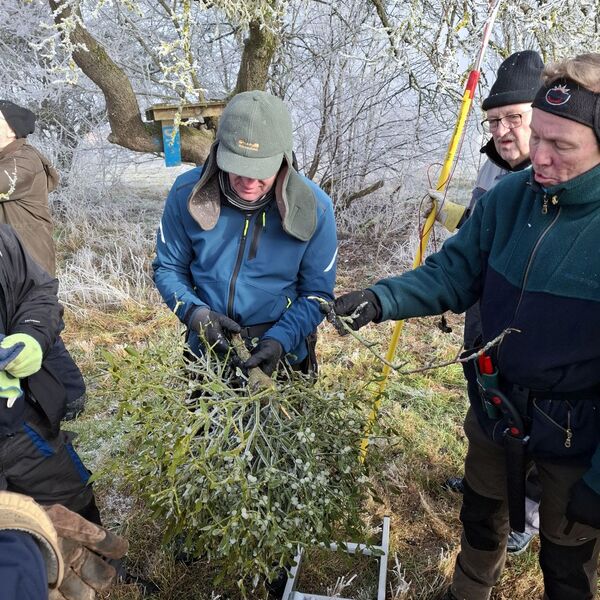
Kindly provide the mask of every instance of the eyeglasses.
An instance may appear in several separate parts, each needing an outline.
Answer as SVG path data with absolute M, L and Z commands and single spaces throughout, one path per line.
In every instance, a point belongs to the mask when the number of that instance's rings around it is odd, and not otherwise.
M 501 123 L 506 129 L 514 129 L 520 127 L 522 124 L 522 117 L 524 113 L 531 112 L 531 110 L 521 113 L 517 113 L 504 116 L 500 118 L 492 118 L 483 120 L 481 123 L 485 131 L 490 132 L 496 131 Z

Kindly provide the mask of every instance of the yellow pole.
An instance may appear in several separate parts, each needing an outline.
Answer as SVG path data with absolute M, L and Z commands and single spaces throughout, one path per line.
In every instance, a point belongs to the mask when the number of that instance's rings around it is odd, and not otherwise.
M 500 0 L 496 0 L 491 7 L 491 12 L 485 25 L 482 43 L 476 66 L 470 73 L 467 81 L 454 131 L 448 147 L 442 168 L 435 188 L 440 191 L 445 189 L 453 166 L 457 150 L 464 131 L 464 127 L 474 98 L 480 75 L 480 69 L 485 51 L 488 44 L 492 26 L 499 8 Z M 385 390 L 391 371 L 389 364 L 383 364 L 382 375 L 367 421 L 363 438 L 360 445 L 360 462 L 365 461 L 371 431 L 377 420 L 383 394 Z M 438 207 L 435 201 L 433 207 L 427 218 L 420 233 L 418 248 L 415 253 L 412 268 L 416 268 L 422 264 L 430 235 L 433 228 Z M 398 346 L 404 323 L 402 319 L 396 323 L 386 356 L 387 363 L 393 364 L 394 357 Z

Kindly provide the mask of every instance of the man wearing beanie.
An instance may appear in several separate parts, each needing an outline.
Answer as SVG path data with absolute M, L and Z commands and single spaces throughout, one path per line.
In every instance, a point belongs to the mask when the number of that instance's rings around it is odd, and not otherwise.
M 464 527 L 452 581 L 445 600 L 488 600 L 504 568 L 506 543 L 510 527 L 522 532 L 525 525 L 525 473 L 535 464 L 541 485 L 540 520 L 540 564 L 544 579 L 544 600 L 591 600 L 597 590 L 597 565 L 600 548 L 600 328 L 600 253 L 597 245 L 600 234 L 600 54 L 584 54 L 543 69 L 543 82 L 533 101 L 530 146 L 531 168 L 508 175 L 482 196 L 462 228 L 418 269 L 337 298 L 334 305 L 336 314 L 350 316 L 355 330 L 368 323 L 439 314 L 449 309 L 458 314 L 478 301 L 481 309 L 482 340 L 476 350 L 487 349 L 464 364 L 470 403 L 464 426 L 469 445 L 465 463 L 465 487 L 460 517 Z
M 35 131 L 35 115 L 27 109 L 5 100 L 0 100 L 0 222 L 9 224 L 16 230 L 32 257 L 51 275 L 55 276 L 55 249 L 52 237 L 53 225 L 48 205 L 48 193 L 57 188 L 59 176 L 46 157 L 27 142 L 27 136 Z
M 293 138 L 291 117 L 283 101 L 263 91 L 250 91 L 236 95 L 227 105 L 220 120 L 215 142 L 204 166 L 193 169 L 178 177 L 169 194 L 158 230 L 153 278 L 165 302 L 188 328 L 187 342 L 192 352 L 198 356 L 209 347 L 220 356 L 235 360 L 230 344 L 232 334 L 240 334 L 251 346 L 251 356 L 243 366 L 248 369 L 258 367 L 270 377 L 284 358 L 294 368 L 307 373 L 315 371 L 314 338 L 316 329 L 323 317 L 313 296 L 332 300 L 336 269 L 337 244 L 332 201 L 318 186 L 295 170 L 292 156 Z
M 482 108 L 487 111 L 487 117 L 483 122 L 484 127 L 492 136 L 480 151 L 488 157 L 480 170 L 468 207 L 438 198 L 441 207 L 435 218 L 452 232 L 462 225 L 481 196 L 509 173 L 517 172 L 530 167 L 529 149 L 530 127 L 533 100 L 541 84 L 541 74 L 544 67 L 543 61 L 537 52 L 529 50 L 513 53 L 499 67 L 496 79 L 487 98 L 482 102 Z M 525 550 L 537 529 L 538 515 L 538 493 L 535 469 L 528 478 L 528 526 L 525 532 L 510 532 L 507 548 L 508 553 L 519 554 Z M 479 305 L 475 304 L 467 310 L 465 317 L 464 336 L 464 348 L 468 350 L 477 346 L 482 336 Z M 462 490 L 462 479 L 453 477 L 444 484 L 450 489 Z
M 482 103 L 483 110 L 488 112 L 483 123 L 484 129 L 491 134 L 491 138 L 479 151 L 486 156 L 486 161 L 479 171 L 469 207 L 435 197 L 441 205 L 435 219 L 451 232 L 455 231 L 467 218 L 478 199 L 506 174 L 530 167 L 529 152 L 530 125 L 532 109 L 531 104 L 540 85 L 543 61 L 537 52 L 529 50 L 513 53 L 499 67 L 496 79 L 487 98 Z

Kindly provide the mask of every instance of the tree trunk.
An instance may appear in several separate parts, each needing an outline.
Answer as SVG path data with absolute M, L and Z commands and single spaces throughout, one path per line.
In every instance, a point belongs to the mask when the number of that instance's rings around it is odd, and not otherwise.
M 73 51 L 73 59 L 79 67 L 101 90 L 105 98 L 111 132 L 108 139 L 111 142 L 134 151 L 153 153 L 162 152 L 162 135 L 158 123 L 147 124 L 143 122 L 135 94 L 130 81 L 124 72 L 110 57 L 104 48 L 81 24 L 77 24 L 71 34 L 71 42 L 76 45 L 85 45 L 88 51 L 77 48 Z M 206 132 L 182 126 L 180 130 L 181 136 L 181 155 L 183 162 L 202 163 L 206 158 L 213 140 L 212 135 Z M 54 15 L 55 24 L 60 25 L 72 16 L 72 8 L 60 0 L 48 0 Z
M 280 40 L 276 34 L 266 25 L 257 21 L 251 21 L 249 28 L 249 35 L 245 41 L 234 94 L 251 90 L 264 90 L 268 81 L 269 68 Z

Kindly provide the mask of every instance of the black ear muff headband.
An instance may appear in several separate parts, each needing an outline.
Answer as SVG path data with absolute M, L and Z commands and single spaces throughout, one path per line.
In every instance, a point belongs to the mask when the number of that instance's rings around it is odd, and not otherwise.
M 541 87 L 538 91 L 533 102 L 533 107 L 555 115 L 575 121 L 592 128 L 600 145 L 600 94 L 592 92 L 569 79 L 558 79 L 547 85 Z

